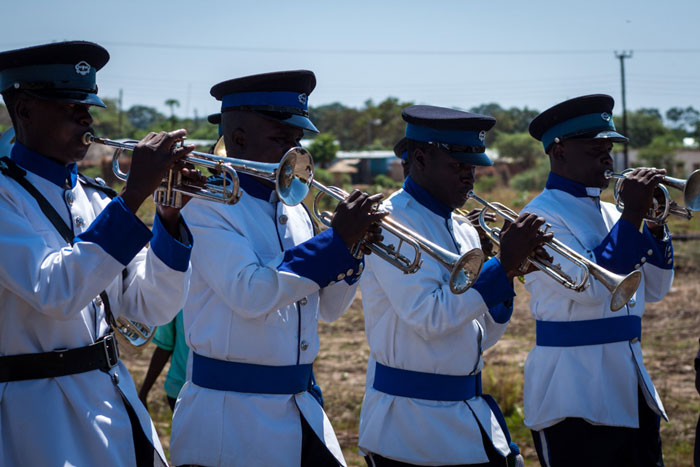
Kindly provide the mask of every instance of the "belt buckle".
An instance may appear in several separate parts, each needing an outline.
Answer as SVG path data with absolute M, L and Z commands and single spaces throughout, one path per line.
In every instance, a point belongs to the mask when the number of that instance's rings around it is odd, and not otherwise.
M 119 352 L 117 342 L 113 334 L 109 334 L 104 337 L 102 341 L 106 359 L 109 369 L 110 369 L 117 365 L 119 361 Z

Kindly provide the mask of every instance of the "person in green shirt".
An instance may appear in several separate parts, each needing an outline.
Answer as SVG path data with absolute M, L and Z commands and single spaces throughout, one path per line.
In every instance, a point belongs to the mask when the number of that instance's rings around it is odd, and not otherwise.
M 159 326 L 155 333 L 153 341 L 157 345 L 152 357 L 143 383 L 138 396 L 148 410 L 147 395 L 169 359 L 171 360 L 170 367 L 167 374 L 164 386 L 170 408 L 173 410 L 180 390 L 186 381 L 186 368 L 189 350 L 185 339 L 182 309 L 171 322 L 163 326 Z

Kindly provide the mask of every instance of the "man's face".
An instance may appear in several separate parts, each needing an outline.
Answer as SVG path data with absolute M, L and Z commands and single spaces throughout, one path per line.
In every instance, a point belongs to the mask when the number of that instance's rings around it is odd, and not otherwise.
M 303 135 L 303 130 L 279 122 L 269 118 L 255 115 L 256 121 L 254 127 L 248 126 L 249 130 L 246 132 L 248 145 L 246 149 L 247 159 L 258 161 L 272 163 L 278 163 L 286 152 L 293 147 L 299 146 Z
M 23 144 L 43 155 L 62 163 L 67 164 L 82 160 L 87 152 L 88 147 L 82 143 L 82 136 L 86 131 L 94 132 L 91 126 L 93 121 L 89 111 L 89 106 L 85 104 L 66 103 L 36 98 L 25 98 L 26 116 L 21 119 L 25 130 Z
M 588 187 L 595 187 L 606 188 L 610 182 L 604 176 L 605 170 L 613 170 L 613 161 L 610 153 L 614 144 L 607 139 L 572 139 L 561 142 L 562 149 L 563 161 L 569 170 L 567 177 Z
M 466 163 L 459 162 L 452 158 L 446 150 L 431 147 L 431 154 L 426 154 L 425 163 L 423 167 L 425 187 L 436 200 L 454 209 L 461 207 L 466 202 L 468 193 L 473 187 L 475 181 L 474 172 L 474 166 Z

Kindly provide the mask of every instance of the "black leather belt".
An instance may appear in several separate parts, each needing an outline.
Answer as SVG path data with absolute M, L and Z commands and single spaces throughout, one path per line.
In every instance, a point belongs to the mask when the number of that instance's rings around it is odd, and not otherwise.
M 6 356 L 0 357 L 0 382 L 6 382 L 37 379 L 51 378 L 86 372 L 98 369 L 108 371 L 119 363 L 119 353 L 116 339 L 113 334 L 108 334 L 93 344 L 75 349 L 59 350 L 49 352 Z

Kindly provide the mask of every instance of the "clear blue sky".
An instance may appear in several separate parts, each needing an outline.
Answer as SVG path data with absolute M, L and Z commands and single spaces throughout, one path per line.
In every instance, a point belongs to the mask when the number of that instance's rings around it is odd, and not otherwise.
M 175 111 L 179 116 L 214 113 L 219 107 L 208 91 L 217 82 L 247 74 L 287 69 L 307 68 L 317 73 L 318 85 L 310 99 L 311 106 L 335 102 L 358 107 L 370 98 L 377 102 L 389 96 L 418 103 L 466 108 L 494 101 L 505 107 L 524 106 L 541 110 L 564 99 L 598 91 L 613 95 L 621 109 L 620 65 L 613 52 L 633 49 L 634 56 L 626 62 L 628 108 L 655 107 L 664 112 L 672 106 L 700 106 L 700 3 L 696 0 L 571 1 L 561 0 L 501 1 L 316 1 L 191 1 L 11 0 L 3 3 L 0 49 L 5 50 L 57 40 L 78 39 L 95 41 L 109 49 L 112 59 L 98 75 L 101 97 L 116 97 L 123 88 L 125 109 L 136 103 L 154 106 L 167 113 L 164 100 L 177 98 L 182 106 Z

